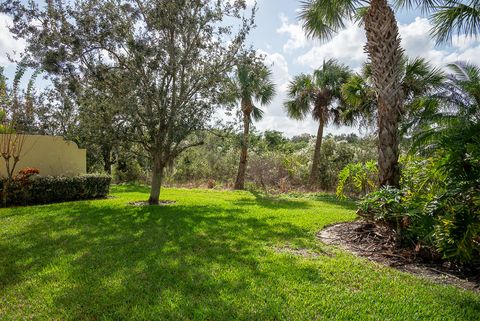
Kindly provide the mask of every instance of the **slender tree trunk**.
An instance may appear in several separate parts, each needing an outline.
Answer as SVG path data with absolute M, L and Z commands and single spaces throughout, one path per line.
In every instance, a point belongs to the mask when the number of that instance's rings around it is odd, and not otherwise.
M 371 63 L 373 81 L 377 95 L 378 103 L 378 131 L 379 143 L 378 147 L 379 153 L 378 163 L 379 171 L 379 185 L 384 186 L 388 185 L 398 187 L 400 178 L 400 173 L 398 164 L 399 150 L 398 123 L 403 101 L 403 94 L 401 86 L 402 50 L 400 46 L 400 39 L 396 20 L 393 11 L 389 6 L 386 0 L 372 0 L 364 19 L 367 41 L 365 48 Z
M 243 130 L 243 139 L 241 149 L 240 160 L 236 179 L 234 189 L 240 190 L 244 189 L 245 181 L 245 177 L 247 165 L 247 155 L 249 138 L 250 118 L 250 114 L 245 112 L 244 111 L 243 120 L 244 127 Z
M 159 203 L 159 199 L 164 171 L 164 167 L 162 162 L 157 158 L 159 158 L 158 156 L 154 156 L 154 164 L 152 172 L 152 176 L 150 196 L 148 202 L 151 205 L 158 205 Z
M 9 191 L 10 179 L 8 178 L 3 181 L 2 198 L 2 205 L 3 207 L 7 207 L 8 199 L 8 193 Z
M 104 149 L 103 147 L 103 152 L 104 170 L 107 174 L 111 175 L 112 172 L 111 149 L 106 147 Z
M 313 188 L 317 185 L 319 176 L 319 167 L 321 151 L 322 140 L 323 140 L 324 123 L 323 119 L 320 119 L 316 138 L 316 141 L 314 153 L 310 175 L 309 182 L 310 187 Z

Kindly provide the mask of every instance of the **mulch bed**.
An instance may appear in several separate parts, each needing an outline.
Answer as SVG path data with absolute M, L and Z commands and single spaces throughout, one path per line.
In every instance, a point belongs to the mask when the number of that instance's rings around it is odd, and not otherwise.
M 400 248 L 396 245 L 394 234 L 387 228 L 360 221 L 332 225 L 319 232 L 317 236 L 324 243 L 336 245 L 354 254 L 396 269 L 425 277 L 437 283 L 454 285 L 464 289 L 480 292 L 480 275 L 472 271 L 465 271 L 452 264 L 435 259 L 428 255 L 428 251 L 424 251 L 420 248 L 415 249 L 407 248 Z
M 166 200 L 160 200 L 158 205 L 151 205 L 147 202 L 149 201 L 138 201 L 130 202 L 127 204 L 134 206 L 162 206 L 176 203 L 176 201 Z

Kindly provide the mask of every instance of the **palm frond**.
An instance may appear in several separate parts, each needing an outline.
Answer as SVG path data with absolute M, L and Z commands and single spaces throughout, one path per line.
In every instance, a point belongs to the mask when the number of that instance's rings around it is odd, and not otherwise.
M 451 42 L 453 34 L 459 35 L 464 34 L 468 36 L 477 36 L 480 32 L 480 4 L 478 0 L 472 0 L 467 5 L 463 2 L 450 0 L 444 5 L 436 7 L 436 12 L 433 13 L 431 17 L 431 21 L 433 25 L 432 32 L 438 43 Z
M 421 9 L 423 13 L 426 13 L 432 11 L 444 2 L 444 0 L 395 0 L 394 3 L 394 7 L 398 9 L 402 8 L 411 9 Z
M 286 110 L 289 117 L 293 119 L 300 120 L 304 119 L 310 113 L 312 105 L 313 100 L 314 88 L 314 84 L 312 78 L 308 75 L 304 74 L 300 74 L 291 81 L 288 86 L 287 94 L 289 98 L 284 104 Z
M 345 27 L 345 19 L 350 19 L 354 17 L 356 13 L 356 9 L 361 2 L 358 0 L 302 0 L 299 19 L 303 21 L 303 27 L 308 37 L 315 37 L 321 39 L 329 39 L 337 32 Z
M 252 120 L 258 121 L 262 119 L 264 115 L 264 111 L 261 109 L 255 106 L 253 106 L 251 117 Z

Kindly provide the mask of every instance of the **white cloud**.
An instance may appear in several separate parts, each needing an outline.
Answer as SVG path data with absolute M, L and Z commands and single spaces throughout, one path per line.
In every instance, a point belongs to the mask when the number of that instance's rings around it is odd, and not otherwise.
M 10 63 L 6 55 L 16 56 L 24 50 L 25 46 L 25 41 L 19 40 L 14 39 L 8 28 L 13 23 L 12 19 L 8 16 L 4 14 L 0 14 L 0 65 L 6 65 Z
M 402 47 L 409 57 L 424 57 L 436 66 L 443 67 L 447 64 L 459 60 L 463 60 L 478 64 L 480 64 L 480 40 L 462 35 L 453 38 L 451 46 L 437 47 L 430 33 L 431 25 L 427 18 L 416 17 L 411 23 L 399 25 L 399 31 L 402 41 Z M 354 69 L 358 69 L 365 60 L 366 62 L 367 56 L 364 52 L 365 37 L 363 29 L 357 25 L 349 24 L 347 28 L 341 31 L 329 41 L 325 43 L 313 46 L 309 51 L 297 58 L 297 62 L 312 69 L 318 68 L 324 59 L 335 58 L 348 65 Z
M 366 40 L 363 29 L 353 24 L 349 24 L 345 29 L 341 31 L 330 40 L 328 42 L 313 46 L 309 51 L 297 58 L 297 62 L 313 69 L 318 68 L 322 63 L 326 59 L 334 58 L 348 65 L 353 68 L 359 68 L 366 59 L 367 57 L 363 49 Z
M 280 13 L 280 19 L 282 24 L 276 31 L 277 33 L 282 34 L 287 34 L 289 37 L 286 43 L 284 44 L 283 49 L 284 52 L 291 52 L 296 49 L 303 48 L 307 46 L 308 42 L 302 27 L 298 24 L 289 23 L 289 19 L 284 15 L 286 14 Z
M 255 123 L 256 128 L 262 131 L 267 130 L 275 130 L 282 131 L 285 135 L 290 136 L 305 132 L 311 132 L 312 129 L 309 121 L 300 122 L 289 119 L 284 111 L 283 104 L 286 99 L 288 83 L 291 78 L 289 71 L 288 63 L 286 59 L 282 54 L 277 52 L 271 53 L 259 49 L 259 53 L 265 56 L 265 62 L 272 69 L 273 79 L 276 85 L 276 95 L 271 104 L 267 106 L 261 107 L 264 111 L 264 115 L 263 119 Z
M 440 48 L 435 46 L 435 42 L 430 36 L 430 31 L 432 26 L 426 18 L 417 17 L 412 23 L 398 26 L 402 39 L 402 46 L 405 50 L 408 56 L 413 57 L 423 57 L 427 59 L 433 64 L 439 67 L 445 67 L 446 64 L 459 60 L 471 62 L 476 64 L 480 64 L 480 40 L 463 35 L 453 37 L 451 46 L 444 46 Z

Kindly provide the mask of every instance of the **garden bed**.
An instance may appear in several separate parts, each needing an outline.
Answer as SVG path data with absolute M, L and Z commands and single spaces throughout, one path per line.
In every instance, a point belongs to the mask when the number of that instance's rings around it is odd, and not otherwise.
M 396 244 L 393 235 L 386 229 L 372 224 L 361 221 L 334 224 L 324 229 L 317 234 L 318 238 L 325 243 L 339 246 L 344 249 L 354 254 L 396 269 L 424 277 L 437 283 L 454 285 L 464 289 L 473 290 L 480 293 L 480 276 L 472 271 L 463 270 L 450 263 L 428 258 L 428 254 L 419 249 L 403 248 L 399 248 Z

